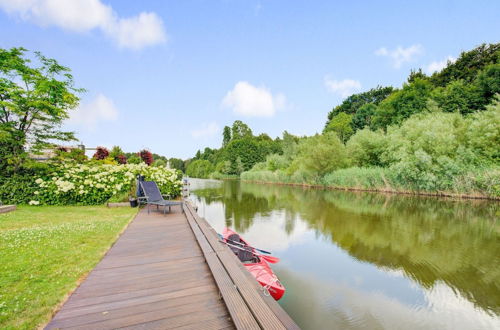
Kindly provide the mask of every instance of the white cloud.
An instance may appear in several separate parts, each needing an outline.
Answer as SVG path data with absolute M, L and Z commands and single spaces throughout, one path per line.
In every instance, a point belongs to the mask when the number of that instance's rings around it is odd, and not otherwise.
M 449 62 L 454 63 L 456 60 L 457 59 L 451 56 L 448 56 L 448 57 L 444 59 L 441 61 L 435 61 L 430 63 L 426 68 L 426 72 L 429 74 L 431 74 L 435 72 L 440 71 L 446 67 L 448 63 Z
M 216 122 L 212 122 L 208 123 L 204 123 L 200 129 L 195 130 L 191 131 L 191 134 L 193 138 L 211 137 L 217 134 L 220 130 L 220 129 Z
M 65 30 L 77 32 L 86 32 L 95 29 L 101 30 L 104 34 L 117 43 L 120 47 L 138 49 L 148 46 L 165 42 L 167 38 L 162 21 L 155 13 L 142 12 L 136 16 L 128 18 L 121 18 L 113 11 L 112 7 L 104 4 L 99 0 L 20 0 L 16 1 L 8 0 L 0 0 L 0 8 L 9 14 L 19 16 L 22 20 L 29 21 L 41 26 L 56 26 Z
M 330 92 L 338 94 L 343 98 L 345 98 L 349 96 L 355 92 L 361 90 L 361 84 L 359 81 L 350 79 L 338 80 L 332 80 L 329 76 L 325 76 L 324 81 L 325 86 Z
M 98 122 L 107 121 L 115 121 L 118 117 L 118 111 L 114 104 L 112 100 L 101 94 L 98 94 L 94 100 L 89 103 L 80 105 L 80 106 L 70 114 L 69 124 L 79 125 L 85 127 L 89 129 L 93 129 Z
M 417 56 L 423 53 L 423 48 L 420 44 L 416 44 L 410 46 L 406 48 L 399 46 L 393 50 L 388 50 L 387 48 L 383 47 L 375 51 L 375 55 L 388 57 L 392 60 L 394 68 L 400 68 L 402 64 L 413 61 Z
M 282 94 L 273 95 L 266 87 L 256 87 L 245 81 L 241 81 L 236 83 L 233 89 L 228 92 L 222 101 L 222 105 L 227 108 L 231 108 L 234 113 L 249 117 L 272 117 L 277 111 L 285 107 L 286 97 Z

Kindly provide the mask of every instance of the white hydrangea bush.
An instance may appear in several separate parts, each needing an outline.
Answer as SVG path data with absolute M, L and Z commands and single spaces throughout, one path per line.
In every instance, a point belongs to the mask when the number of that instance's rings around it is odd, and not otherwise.
M 38 188 L 34 193 L 29 205 L 91 205 L 102 204 L 114 195 L 134 191 L 136 175 L 143 175 L 146 180 L 155 181 L 162 193 L 174 197 L 179 195 L 182 187 L 181 178 L 175 170 L 164 167 L 154 167 L 143 164 L 129 164 L 121 165 L 86 163 L 88 164 L 78 164 L 69 162 L 55 167 L 49 176 L 36 178 L 35 182 Z

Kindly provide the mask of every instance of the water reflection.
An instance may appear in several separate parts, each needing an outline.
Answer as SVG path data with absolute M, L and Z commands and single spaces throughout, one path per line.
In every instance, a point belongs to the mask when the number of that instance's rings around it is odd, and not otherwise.
M 484 201 L 458 201 L 406 196 L 314 190 L 283 186 L 240 183 L 236 181 L 218 182 L 194 181 L 194 199 L 200 206 L 200 211 L 217 230 L 229 225 L 244 234 L 255 245 L 275 251 L 282 259 L 274 268 L 288 288 L 282 304 L 302 327 L 311 329 L 332 328 L 422 328 L 477 329 L 500 328 L 500 298 L 500 229 L 497 222 L 500 212 L 499 203 Z

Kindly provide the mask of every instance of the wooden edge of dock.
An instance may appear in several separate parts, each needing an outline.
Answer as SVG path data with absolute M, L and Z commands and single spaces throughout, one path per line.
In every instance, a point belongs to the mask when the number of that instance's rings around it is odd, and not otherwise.
M 272 297 L 270 297 L 260 285 L 244 267 L 227 245 L 221 243 L 215 230 L 210 226 L 206 220 L 198 215 L 189 201 L 185 199 L 183 206 L 186 217 L 209 266 L 224 302 L 237 329 L 300 329 L 293 320 Z

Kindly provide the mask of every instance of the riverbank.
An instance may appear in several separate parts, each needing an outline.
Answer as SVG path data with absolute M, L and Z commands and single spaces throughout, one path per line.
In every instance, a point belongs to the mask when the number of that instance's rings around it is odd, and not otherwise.
M 421 184 L 423 173 L 415 178 L 402 177 L 390 169 L 377 167 L 367 168 L 353 167 L 334 171 L 323 176 L 313 176 L 299 171 L 290 176 L 283 170 L 270 171 L 266 170 L 253 170 L 242 173 L 241 180 L 249 182 L 287 185 L 350 191 L 361 191 L 432 196 L 437 196 L 459 198 L 500 200 L 500 170 L 492 168 L 466 172 L 460 175 L 452 176 L 432 177 L 428 172 L 426 176 L 434 180 L 426 178 L 428 185 Z M 427 186 L 428 190 L 421 188 Z
M 321 189 L 345 191 L 352 191 L 367 192 L 382 193 L 406 195 L 429 196 L 442 197 L 446 197 L 464 199 L 472 199 L 493 200 L 500 201 L 500 197 L 496 197 L 488 196 L 477 194 L 458 194 L 446 192 L 435 192 L 409 191 L 389 189 L 372 188 L 350 187 L 346 187 L 322 185 L 318 184 L 296 183 L 277 182 L 273 182 L 253 180 L 240 180 L 243 182 L 270 185 L 292 186 L 308 188 L 315 189 Z

